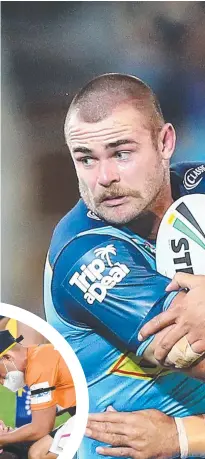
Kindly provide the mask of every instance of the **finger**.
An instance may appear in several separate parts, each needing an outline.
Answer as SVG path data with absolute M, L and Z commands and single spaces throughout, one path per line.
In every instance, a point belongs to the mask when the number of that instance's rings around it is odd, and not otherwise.
M 180 285 L 174 277 L 173 280 L 169 283 L 165 289 L 166 292 L 170 292 L 175 290 L 179 290 L 180 289 Z
M 154 357 L 162 364 L 164 360 L 172 348 L 182 337 L 186 335 L 187 331 L 186 328 L 179 324 L 175 325 L 177 326 L 171 328 L 169 332 L 157 343 L 154 353 Z
M 127 457 L 125 458 L 131 457 L 132 452 L 133 451 L 129 448 L 124 447 L 118 448 L 100 447 L 97 447 L 96 450 L 97 453 L 101 455 L 115 457 Z M 136 455 L 135 457 L 137 457 Z
M 88 421 L 107 422 L 105 421 L 112 422 L 116 422 L 118 423 L 125 422 L 125 421 L 128 416 L 129 419 L 129 413 L 121 412 L 109 411 L 105 411 L 107 412 L 99 413 L 93 413 L 89 414 L 88 419 Z
M 189 343 L 193 348 L 194 345 L 198 345 L 198 342 L 202 342 L 202 345 L 204 345 L 205 338 L 204 333 L 203 331 L 201 334 L 199 329 L 193 330 L 195 329 L 191 329 L 187 334 L 187 339 Z M 203 329 L 205 328 L 205 324 L 203 324 Z M 193 349 L 194 351 L 196 350 L 194 349 Z
M 130 427 L 125 424 L 127 423 L 120 423 L 104 422 L 88 421 L 87 426 L 88 429 L 91 429 L 91 431 L 96 431 L 108 433 L 120 434 L 125 435 L 125 434 L 129 434 Z
M 138 336 L 138 340 L 141 341 L 156 333 L 169 325 L 172 325 L 175 321 L 176 316 L 172 309 L 165 311 L 153 318 L 143 326 L 139 332 Z
M 92 429 L 86 429 L 85 434 L 88 437 L 107 444 L 114 446 L 124 446 L 126 441 L 126 437 L 123 435 L 117 435 L 119 434 L 101 432 L 97 430 Z
M 198 340 L 194 339 L 193 340 L 188 333 L 187 338 L 192 349 L 195 353 L 202 354 L 205 352 L 205 339 Z
M 190 289 L 196 287 L 200 282 L 204 281 L 204 276 L 198 275 L 194 275 L 181 272 L 177 273 L 176 273 L 173 279 L 169 285 L 167 286 L 166 291 L 177 290 L 181 287 L 182 288 L 186 288 Z

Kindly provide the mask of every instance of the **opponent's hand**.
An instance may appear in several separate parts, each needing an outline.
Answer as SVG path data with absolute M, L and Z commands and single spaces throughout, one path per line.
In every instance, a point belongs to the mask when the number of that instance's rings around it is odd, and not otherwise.
M 179 450 L 179 446 L 178 435 L 174 419 L 157 410 L 149 409 L 150 410 L 137 411 L 128 413 L 107 411 L 108 412 L 89 415 L 86 433 L 87 436 L 96 440 L 112 445 L 112 447 L 99 447 L 95 450 L 101 455 L 115 457 L 129 457 L 133 459 L 148 459 L 154 457 L 160 459 L 170 458 L 180 455 Z
M 155 350 L 154 356 L 159 362 L 163 363 L 170 350 L 185 335 L 193 351 L 199 354 L 205 352 L 205 276 L 193 275 L 182 273 L 177 273 L 169 285 L 167 286 L 166 291 L 170 291 L 177 290 L 181 288 L 188 288 L 189 290 L 183 300 L 179 303 L 175 302 L 175 305 L 171 305 L 169 309 L 152 319 L 140 329 L 141 340 L 145 339 L 149 336 L 156 333 L 168 326 L 172 325 L 169 330 L 157 344 Z

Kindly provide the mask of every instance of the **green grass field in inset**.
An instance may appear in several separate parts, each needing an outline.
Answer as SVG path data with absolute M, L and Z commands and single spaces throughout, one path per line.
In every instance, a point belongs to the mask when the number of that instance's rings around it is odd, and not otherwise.
M 15 422 L 16 400 L 16 394 L 3 387 L 0 384 L 0 420 L 4 420 L 2 421 L 8 426 L 15 427 Z M 56 417 L 55 427 L 57 427 L 65 422 L 71 416 L 67 413 L 66 413 L 61 416 Z
M 5 424 L 9 426 L 14 427 L 15 419 L 16 399 L 16 394 L 12 392 L 5 388 L 0 385 L 0 420 L 3 420 Z

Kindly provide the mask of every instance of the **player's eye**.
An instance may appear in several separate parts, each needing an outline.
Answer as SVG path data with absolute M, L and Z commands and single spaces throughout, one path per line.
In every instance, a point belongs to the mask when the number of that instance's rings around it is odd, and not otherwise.
M 130 151 L 118 151 L 115 153 L 115 157 L 120 160 L 125 160 L 129 159 L 130 153 Z
M 83 156 L 85 157 L 78 158 L 77 161 L 82 163 L 85 166 L 92 166 L 94 163 L 94 158 L 87 156 Z

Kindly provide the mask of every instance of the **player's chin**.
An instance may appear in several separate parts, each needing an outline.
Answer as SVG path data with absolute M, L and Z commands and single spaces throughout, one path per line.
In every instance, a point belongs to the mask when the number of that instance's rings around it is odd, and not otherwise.
M 132 213 L 123 206 L 117 206 L 109 207 L 109 208 L 101 206 L 102 207 L 98 209 L 98 214 L 100 218 L 111 224 L 118 225 L 122 225 L 130 222 L 132 218 Z

